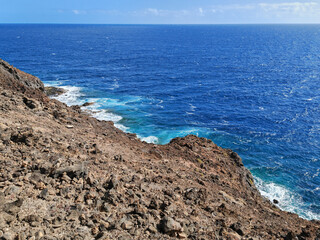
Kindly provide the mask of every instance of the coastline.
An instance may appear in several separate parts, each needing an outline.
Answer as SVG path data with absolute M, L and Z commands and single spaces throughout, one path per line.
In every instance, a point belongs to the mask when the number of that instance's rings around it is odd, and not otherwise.
M 82 111 L 99 120 L 109 121 L 113 122 L 115 127 L 124 132 L 127 133 L 136 135 L 137 138 L 148 143 L 163 145 L 166 144 L 159 144 L 159 139 L 155 136 L 142 137 L 138 135 L 134 132 L 128 131 L 130 128 L 119 123 L 118 122 L 122 120 L 122 116 L 115 114 L 104 108 L 99 110 L 99 105 L 93 101 L 99 99 L 94 99 L 88 102 L 85 100 L 79 98 L 85 97 L 85 94 L 81 93 L 82 89 L 80 87 L 72 86 L 57 85 L 48 83 L 45 83 L 45 86 L 64 89 L 59 93 L 61 94 L 51 97 L 71 106 L 80 106 Z M 260 178 L 256 176 L 253 176 L 256 185 L 261 195 L 266 198 L 271 202 L 275 201 L 277 206 L 282 210 L 298 214 L 301 217 L 307 220 L 320 220 L 320 215 L 315 214 L 311 212 L 301 214 L 303 205 L 302 199 L 296 193 L 292 192 L 284 186 L 277 184 L 273 182 L 265 182 Z M 89 103 L 88 106 L 83 106 Z
M 158 145 L 142 142 L 133 134 L 126 133 L 114 127 L 112 122 L 98 120 L 81 111 L 79 106 L 69 107 L 65 104 L 47 97 L 43 91 L 44 87 L 40 80 L 17 70 L 1 60 L 0 69 L 0 202 L 0 234 L 8 239 L 37 237 L 94 239 L 242 239 L 315 239 L 320 237 L 320 221 L 307 221 L 294 214 L 283 211 L 262 196 L 255 186 L 252 175 L 243 165 L 241 158 L 233 151 L 219 147 L 210 140 L 192 135 L 181 138 L 175 138 L 167 145 Z

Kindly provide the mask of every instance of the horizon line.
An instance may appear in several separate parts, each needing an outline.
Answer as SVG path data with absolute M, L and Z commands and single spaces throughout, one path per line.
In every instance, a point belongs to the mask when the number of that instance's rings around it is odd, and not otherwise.
M 35 23 L 1 23 L 0 21 L 0 25 L 320 25 L 320 21 L 319 23 Z

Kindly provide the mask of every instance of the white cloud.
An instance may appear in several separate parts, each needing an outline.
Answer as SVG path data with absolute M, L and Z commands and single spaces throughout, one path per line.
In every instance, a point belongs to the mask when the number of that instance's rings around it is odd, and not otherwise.
M 73 13 L 77 15 L 81 14 L 85 14 L 88 12 L 81 10 L 72 10 Z
M 303 2 L 303 0 L 295 0 L 298 2 L 288 2 L 291 0 L 282 0 L 286 2 L 269 3 L 268 0 L 260 0 L 261 2 L 246 4 L 220 4 L 208 6 L 200 6 L 188 9 L 178 9 L 174 10 L 170 9 L 149 8 L 133 11 L 111 10 L 80 10 L 76 9 L 71 11 L 74 15 L 85 14 L 89 15 L 96 14 L 115 16 L 136 17 L 140 19 L 151 17 L 149 21 L 174 22 L 181 22 L 185 23 L 194 22 L 210 22 L 217 23 L 225 21 L 226 22 L 265 22 L 288 23 L 292 22 L 309 23 L 320 22 L 320 0 L 306 0 L 307 2 Z M 65 11 L 70 13 L 70 9 Z M 64 12 L 63 10 L 59 11 L 60 13 Z M 277 0 L 269 0 L 273 2 Z
M 145 15 L 150 15 L 162 17 L 165 16 L 172 16 L 176 17 L 185 16 L 191 13 L 187 10 L 168 10 L 152 8 L 149 8 L 141 12 L 139 11 L 135 11 L 131 13 L 136 16 Z
M 229 5 L 222 5 L 218 7 L 222 10 L 251 10 L 256 8 L 256 6 L 252 4 L 231 4 Z
M 146 10 L 146 13 L 153 14 L 151 15 L 159 16 L 161 11 L 162 13 L 164 12 L 160 10 L 160 12 L 158 9 L 150 8 Z
M 299 14 L 299 15 L 307 13 L 311 13 L 315 11 L 315 9 L 319 9 L 319 4 L 315 2 L 285 2 L 281 3 L 260 3 L 259 5 L 264 11 L 269 12 L 278 12 L 293 14 Z
M 204 12 L 203 8 L 199 7 L 201 8 L 198 9 L 200 16 L 204 16 Z

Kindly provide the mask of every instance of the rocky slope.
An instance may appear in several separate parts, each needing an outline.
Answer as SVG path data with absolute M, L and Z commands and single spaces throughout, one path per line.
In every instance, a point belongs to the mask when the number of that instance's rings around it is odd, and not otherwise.
M 254 184 L 251 173 L 244 167 L 240 158 L 235 152 L 219 147 L 209 140 L 190 135 L 186 137 L 173 139 L 168 145 L 160 146 L 142 142 L 133 134 L 127 134 L 115 128 L 112 122 L 100 121 L 81 111 L 80 106 L 68 107 L 62 103 L 45 96 L 43 83 L 37 78 L 22 72 L 0 60 L 0 239 L 171 239 L 320 239 L 320 222 L 303 220 L 295 214 L 282 211 L 260 195 Z

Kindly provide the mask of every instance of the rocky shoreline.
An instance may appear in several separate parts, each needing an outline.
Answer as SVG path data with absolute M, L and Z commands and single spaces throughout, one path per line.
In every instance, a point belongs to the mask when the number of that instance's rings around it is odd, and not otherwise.
M 69 107 L 62 103 L 47 96 L 42 82 L 37 78 L 21 71 L 0 60 L 0 239 L 168 239 L 297 239 L 320 239 L 320 222 L 301 219 L 298 215 L 283 211 L 259 194 L 251 174 L 243 165 L 240 157 L 233 151 L 219 147 L 210 140 L 190 135 L 183 138 L 173 139 L 169 144 L 161 146 L 142 142 L 133 134 L 127 134 L 114 127 L 112 122 L 100 121 L 81 111 L 80 106 Z

